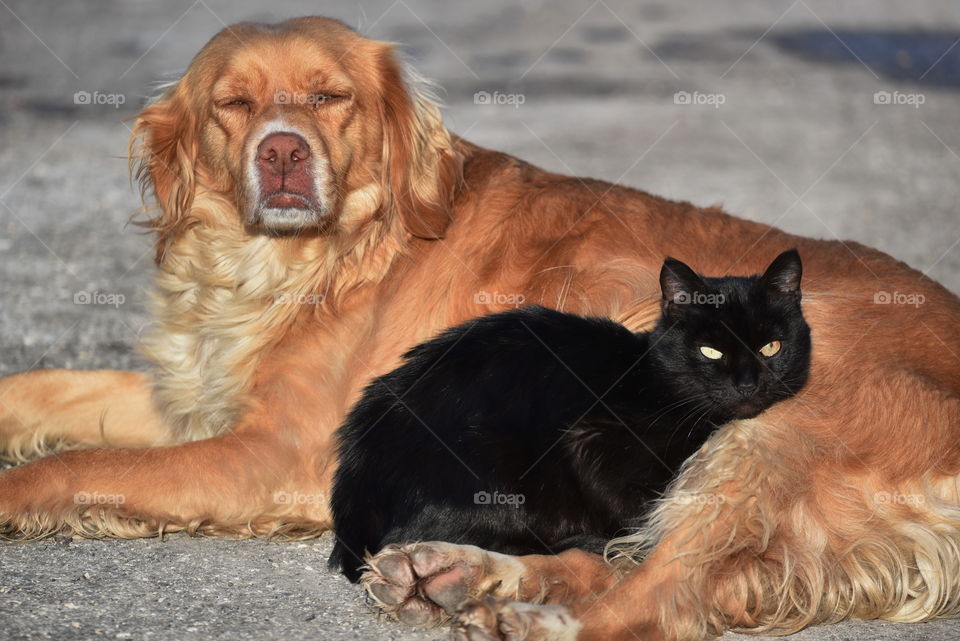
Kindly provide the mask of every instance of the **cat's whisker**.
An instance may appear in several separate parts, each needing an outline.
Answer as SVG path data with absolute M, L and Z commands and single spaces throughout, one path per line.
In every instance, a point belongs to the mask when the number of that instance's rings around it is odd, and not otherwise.
M 709 392 L 702 392 L 697 394 L 690 396 L 665 406 L 651 417 L 651 424 L 647 427 L 652 427 L 658 420 L 670 412 L 690 403 L 697 402 L 709 398 Z
M 681 419 L 677 421 L 667 441 L 665 449 L 669 450 L 669 447 L 672 442 L 674 437 L 687 422 L 689 418 L 696 415 L 702 411 L 702 416 L 706 416 L 712 411 L 713 407 L 711 403 L 704 403 L 700 402 L 691 410 L 686 413 Z M 696 421 L 691 427 L 687 437 L 688 441 L 696 425 Z
M 689 440 L 692 436 L 694 431 L 702 420 L 708 416 L 710 412 L 710 408 L 708 406 L 704 411 L 696 420 L 693 424 L 688 432 L 687 439 Z

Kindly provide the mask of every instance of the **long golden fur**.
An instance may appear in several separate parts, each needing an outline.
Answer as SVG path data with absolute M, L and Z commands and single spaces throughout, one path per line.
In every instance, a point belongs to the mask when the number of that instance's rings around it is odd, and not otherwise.
M 960 612 L 960 301 L 944 288 L 878 251 L 852 243 L 818 241 L 600 181 L 555 175 L 460 139 L 445 130 L 435 102 L 385 44 L 366 40 L 335 21 L 309 17 L 276 25 L 239 25 L 223 30 L 200 52 L 182 78 L 140 114 L 131 145 L 134 170 L 159 207 L 149 222 L 157 241 L 154 319 L 142 348 L 156 367 L 149 373 L 38 370 L 0 379 L 0 445 L 15 460 L 44 457 L 0 474 L 0 517 L 5 536 L 29 539 L 67 530 L 87 536 L 141 537 L 176 530 L 210 534 L 312 536 L 329 528 L 326 497 L 335 463 L 331 435 L 367 380 L 394 367 L 403 351 L 443 328 L 520 301 L 617 318 L 638 330 L 656 315 L 657 269 L 668 254 L 711 274 L 757 272 L 784 248 L 799 247 L 805 266 L 805 313 L 813 329 L 814 361 L 809 388 L 754 420 L 725 427 L 690 462 L 642 530 L 610 544 L 612 567 L 586 553 L 512 559 L 452 545 L 420 544 L 449 561 L 430 576 L 461 566 L 477 569 L 457 584 L 475 598 L 455 611 L 458 634 L 469 639 L 701 639 L 730 627 L 785 632 L 850 616 L 916 621 Z M 258 126 L 272 118 L 296 125 L 328 168 L 330 207 L 313 223 L 291 233 L 260 228 L 248 218 L 251 177 L 243 160 Z M 321 107 L 272 99 L 278 92 L 309 93 L 318 81 L 348 98 Z M 874 303 L 877 292 L 922 295 L 923 306 Z M 403 608 L 438 609 L 424 589 L 404 601 Z M 366 586 L 382 578 L 374 557 Z

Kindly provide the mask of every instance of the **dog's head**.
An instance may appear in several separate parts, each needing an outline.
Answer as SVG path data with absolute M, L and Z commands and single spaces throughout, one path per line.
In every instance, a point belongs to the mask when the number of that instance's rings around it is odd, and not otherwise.
M 390 45 L 365 39 L 337 21 L 321 18 L 301 18 L 274 25 L 240 24 L 222 30 L 199 52 L 181 79 L 139 115 L 131 142 L 131 156 L 143 188 L 153 190 L 161 210 L 151 225 L 159 233 L 158 260 L 170 241 L 208 213 L 191 211 L 199 189 L 215 192 L 232 201 L 236 221 L 252 233 L 291 234 L 312 230 L 324 235 L 373 217 L 396 217 L 413 236 L 440 239 L 449 223 L 461 162 L 434 102 L 409 79 Z

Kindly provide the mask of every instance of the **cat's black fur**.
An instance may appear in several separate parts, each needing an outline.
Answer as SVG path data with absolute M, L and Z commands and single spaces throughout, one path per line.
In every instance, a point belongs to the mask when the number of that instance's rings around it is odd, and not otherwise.
M 681 262 L 667 258 L 660 275 L 663 315 L 652 332 L 635 334 L 611 320 L 580 317 L 537 306 L 474 319 L 408 351 L 404 365 L 372 382 L 338 433 L 340 459 L 331 500 L 337 541 L 329 563 L 355 582 L 365 553 L 375 553 L 386 544 L 434 539 L 462 543 L 511 554 L 554 553 L 573 546 L 597 551 L 604 542 L 635 523 L 689 457 L 698 450 L 716 427 L 734 418 L 747 418 L 792 395 L 807 381 L 811 338 L 800 308 L 801 261 L 796 250 L 782 253 L 762 276 L 702 278 Z M 772 341 L 781 341 L 780 352 L 768 358 L 757 351 Z M 700 350 L 706 345 L 724 354 L 714 361 Z

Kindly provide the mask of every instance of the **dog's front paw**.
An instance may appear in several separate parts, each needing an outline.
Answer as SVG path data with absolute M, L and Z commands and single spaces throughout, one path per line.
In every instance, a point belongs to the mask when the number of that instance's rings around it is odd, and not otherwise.
M 500 597 L 489 596 L 482 599 L 469 599 L 460 606 L 453 620 L 453 638 L 457 641 L 574 641 L 581 625 L 566 607 L 557 605 L 536 605 L 513 601 Z

